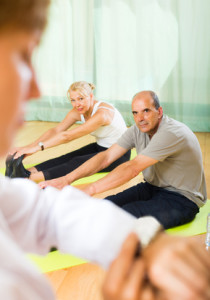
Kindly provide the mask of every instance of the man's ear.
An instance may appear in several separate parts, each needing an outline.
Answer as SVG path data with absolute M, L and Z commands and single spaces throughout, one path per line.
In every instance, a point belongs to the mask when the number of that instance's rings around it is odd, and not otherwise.
M 159 116 L 158 118 L 161 119 L 163 115 L 163 108 L 161 107 L 158 108 Z

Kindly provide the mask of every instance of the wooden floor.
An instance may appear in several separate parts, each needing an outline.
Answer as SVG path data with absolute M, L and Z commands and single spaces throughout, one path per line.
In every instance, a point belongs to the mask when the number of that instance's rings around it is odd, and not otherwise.
M 58 299 L 63 300 L 71 299 L 76 300 L 102 300 L 101 291 L 100 293 L 101 287 L 105 273 L 101 268 L 95 265 L 87 263 L 69 268 L 48 273 L 46 275 L 52 283 Z M 89 136 L 85 138 L 81 138 L 76 141 L 73 141 L 67 144 L 58 146 L 55 148 L 45 150 L 27 158 L 24 161 L 25 164 L 35 164 L 45 160 L 50 157 L 54 157 L 74 150 L 81 146 L 94 141 L 93 137 Z M 53 127 L 57 123 L 47 122 L 27 122 L 24 127 L 17 136 L 15 143 L 16 146 L 21 146 L 33 141 L 49 128 Z M 210 198 L 210 133 L 196 133 L 201 146 L 203 157 L 203 161 L 206 179 L 208 198 Z M 104 198 L 109 194 L 115 193 L 125 189 L 137 183 L 142 180 L 141 174 L 121 187 L 98 195 L 95 197 Z M 198 243 L 204 243 L 205 235 L 194 237 Z M 0 168 L 5 167 L 5 157 L 0 162 Z

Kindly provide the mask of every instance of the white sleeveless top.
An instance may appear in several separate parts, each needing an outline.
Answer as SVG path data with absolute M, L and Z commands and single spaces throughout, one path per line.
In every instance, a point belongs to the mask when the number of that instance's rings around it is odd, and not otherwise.
M 125 122 L 122 116 L 116 108 L 110 104 L 106 103 L 109 105 L 113 107 L 114 108 L 110 108 L 103 106 L 99 107 L 99 105 L 103 102 L 99 101 L 94 105 L 91 117 L 95 114 L 97 110 L 101 108 L 113 111 L 114 112 L 114 116 L 112 121 L 111 124 L 99 127 L 99 128 L 90 134 L 96 138 L 96 143 L 101 146 L 104 147 L 108 148 L 117 142 L 117 141 L 121 136 L 127 129 Z M 81 115 L 81 119 L 82 123 L 85 123 L 85 119 L 83 115 Z

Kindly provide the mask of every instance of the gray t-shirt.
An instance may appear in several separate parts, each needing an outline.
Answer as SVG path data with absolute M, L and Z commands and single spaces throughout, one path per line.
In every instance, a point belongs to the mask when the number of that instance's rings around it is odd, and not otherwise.
M 156 164 L 147 168 L 143 171 L 144 179 L 149 183 L 155 186 L 161 187 L 171 191 L 178 192 L 194 202 L 200 207 L 206 202 L 207 197 L 205 179 L 202 160 L 202 155 L 199 143 L 193 132 L 184 124 L 164 115 L 157 131 L 151 139 L 149 137 L 146 133 L 141 132 L 135 124 L 127 130 L 118 141 L 117 144 L 126 149 L 136 148 L 137 154 L 141 154 L 159 160 Z

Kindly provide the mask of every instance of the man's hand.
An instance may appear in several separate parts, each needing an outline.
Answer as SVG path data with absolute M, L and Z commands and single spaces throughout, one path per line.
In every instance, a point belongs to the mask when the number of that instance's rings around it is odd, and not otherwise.
M 143 254 L 149 278 L 153 284 L 167 295 L 168 299 L 178 299 L 191 300 L 210 299 L 210 254 L 206 251 L 204 246 L 189 238 L 173 237 L 161 232 L 156 238 L 144 251 Z
M 63 176 L 55 179 L 44 181 L 43 181 L 38 184 L 41 189 L 43 189 L 47 187 L 48 186 L 52 186 L 56 188 L 61 190 L 63 188 L 67 185 L 69 184 L 65 176 Z

